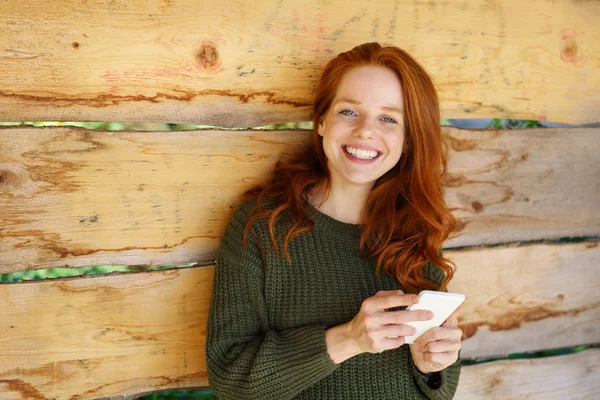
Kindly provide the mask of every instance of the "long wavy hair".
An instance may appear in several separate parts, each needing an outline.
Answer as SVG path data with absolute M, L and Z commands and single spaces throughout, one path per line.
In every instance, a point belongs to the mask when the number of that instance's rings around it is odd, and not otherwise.
M 383 47 L 377 43 L 365 43 L 338 55 L 326 65 L 317 87 L 313 113 L 312 143 L 306 150 L 294 157 L 277 161 L 271 183 L 250 189 L 244 197 L 257 199 L 257 210 L 248 221 L 244 231 L 244 246 L 253 223 L 260 219 L 267 219 L 272 245 L 279 256 L 277 241 L 283 239 L 283 249 L 287 262 L 291 263 L 288 251 L 289 242 L 295 236 L 311 230 L 315 224 L 305 214 L 307 194 L 318 185 L 323 184 L 326 199 L 332 187 L 321 135 L 317 133 L 318 124 L 331 105 L 343 75 L 352 68 L 366 65 L 383 66 L 394 72 L 400 81 L 403 94 L 405 138 L 403 154 L 397 164 L 375 182 L 362 211 L 360 250 L 362 257 L 377 259 L 377 273 L 383 272 L 396 278 L 403 287 L 413 293 L 426 289 L 445 290 L 454 273 L 455 264 L 442 256 L 441 246 L 456 226 L 456 220 L 448 209 L 443 196 L 442 181 L 447 171 L 446 148 L 441 135 L 439 103 L 433 82 L 423 67 L 406 52 L 396 47 Z M 427 261 L 438 267 L 446 274 L 441 284 L 426 278 L 425 270 Z M 276 237 L 275 224 L 286 210 L 293 216 L 293 223 Z

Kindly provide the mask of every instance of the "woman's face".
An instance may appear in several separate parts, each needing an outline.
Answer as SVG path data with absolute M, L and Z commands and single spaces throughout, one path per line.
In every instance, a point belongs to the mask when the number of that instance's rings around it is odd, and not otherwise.
M 370 191 L 375 181 L 396 165 L 401 156 L 404 142 L 403 101 L 400 82 L 394 72 L 382 66 L 360 66 L 352 69 L 345 73 L 330 106 L 318 126 L 318 132 L 323 138 L 323 146 L 332 180 L 341 185 L 369 185 Z

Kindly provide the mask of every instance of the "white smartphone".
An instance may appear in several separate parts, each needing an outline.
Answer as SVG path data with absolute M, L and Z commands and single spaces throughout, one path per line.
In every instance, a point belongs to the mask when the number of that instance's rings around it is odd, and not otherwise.
M 416 332 L 414 335 L 405 337 L 405 343 L 411 344 L 430 329 L 435 327 L 439 327 L 465 300 L 465 295 L 463 294 L 424 290 L 419 293 L 419 299 L 418 303 L 408 306 L 405 310 L 430 310 L 433 314 L 433 319 L 426 321 L 411 321 L 404 324 L 410 325 L 416 328 Z

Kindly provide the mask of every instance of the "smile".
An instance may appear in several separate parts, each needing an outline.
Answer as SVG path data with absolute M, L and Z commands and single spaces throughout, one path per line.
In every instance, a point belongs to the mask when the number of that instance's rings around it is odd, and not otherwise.
M 344 153 L 350 160 L 358 162 L 371 162 L 379 158 L 382 153 L 377 151 L 366 150 L 354 148 L 350 146 L 342 146 Z

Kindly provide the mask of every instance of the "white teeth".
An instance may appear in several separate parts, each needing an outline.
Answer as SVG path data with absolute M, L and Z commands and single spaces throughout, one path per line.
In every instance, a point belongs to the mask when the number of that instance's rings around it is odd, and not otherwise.
M 365 159 L 370 159 L 375 158 L 378 154 L 378 152 L 374 151 L 370 151 L 361 149 L 357 149 L 347 146 L 345 147 L 346 151 L 358 158 Z

